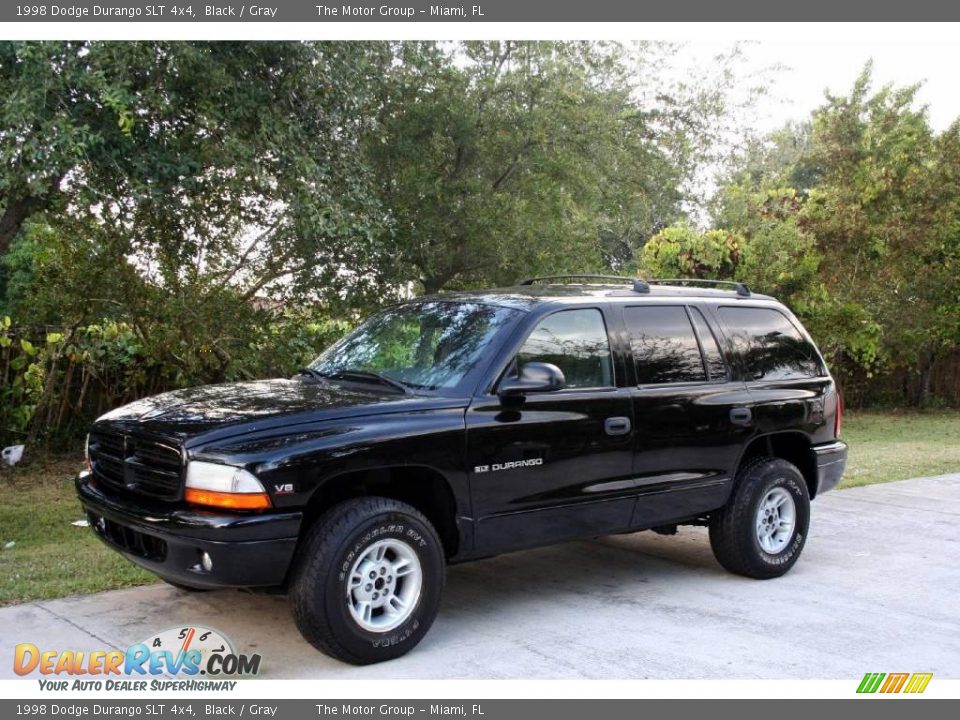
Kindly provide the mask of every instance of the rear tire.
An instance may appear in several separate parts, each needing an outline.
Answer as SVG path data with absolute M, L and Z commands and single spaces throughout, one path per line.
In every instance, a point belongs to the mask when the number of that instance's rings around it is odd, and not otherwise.
M 402 656 L 416 646 L 430 628 L 437 614 L 445 578 L 445 559 L 441 542 L 430 522 L 413 507 L 395 500 L 381 497 L 364 497 L 346 501 L 332 508 L 317 520 L 304 540 L 292 578 L 289 595 L 295 621 L 303 637 L 315 647 L 334 658 L 356 665 L 372 664 Z
M 750 461 L 738 472 L 734 492 L 726 506 L 712 515 L 709 528 L 711 546 L 716 559 L 730 572 L 757 579 L 766 579 L 781 576 L 790 570 L 799 558 L 807 537 L 810 515 L 810 499 L 805 479 L 797 467 L 779 458 L 761 457 Z

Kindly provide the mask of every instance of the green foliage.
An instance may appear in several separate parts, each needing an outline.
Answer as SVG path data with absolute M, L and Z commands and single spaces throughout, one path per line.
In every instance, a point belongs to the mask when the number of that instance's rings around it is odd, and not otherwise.
M 0 47 L 0 255 L 4 255 L 27 222 L 41 214 L 55 233 L 65 228 L 77 243 L 88 236 L 73 229 L 96 230 L 95 245 L 113 264 L 136 261 L 141 278 L 176 293 L 178 286 L 198 282 L 231 283 L 251 297 L 266 287 L 281 288 L 285 296 L 333 295 L 357 277 L 340 273 L 344 258 L 361 241 L 384 226 L 359 150 L 359 138 L 369 129 L 376 78 L 389 56 L 383 43 L 205 43 L 127 42 L 121 43 L 5 42 Z M 30 263 L 16 262 L 13 270 L 26 271 Z M 27 243 L 39 252 L 43 243 Z
M 0 385 L 0 439 L 25 430 L 31 420 L 38 401 L 44 389 L 44 376 L 42 366 L 37 360 L 38 350 L 28 339 L 17 336 L 12 320 L 9 316 L 3 316 L 0 326 Z
M 715 230 L 699 231 L 684 217 L 703 169 L 717 162 L 710 149 L 719 137 L 728 138 L 736 118 L 728 91 L 736 83 L 735 52 L 698 77 L 678 79 L 669 66 L 671 47 L 653 44 L 556 42 L 354 43 L 308 42 L 6 42 L 0 43 L 0 313 L 16 319 L 0 328 L 0 436 L 57 442 L 80 435 L 89 419 L 108 407 L 172 387 L 293 373 L 371 308 L 414 291 L 498 284 L 536 273 L 635 270 L 657 276 L 736 279 L 790 302 L 845 378 L 908 369 L 928 388 L 932 367 L 960 344 L 960 292 L 960 125 L 936 135 L 914 102 L 914 88 L 872 91 L 867 70 L 847 96 L 831 98 L 810 119 L 748 146 L 713 202 Z
M 655 277 L 680 277 L 710 279 L 731 279 L 740 263 L 743 239 L 722 229 L 699 232 L 686 225 L 669 227 L 654 236 L 644 247 L 641 266 L 645 273 Z
M 87 325 L 37 333 L 33 342 L 6 316 L 0 326 L 0 381 L 0 399 L 0 442 L 66 442 L 86 428 L 97 415 L 114 406 L 150 394 L 197 383 L 292 375 L 298 367 L 308 364 L 326 347 L 350 329 L 350 323 L 300 311 L 285 311 L 279 314 L 259 313 L 259 320 L 241 337 L 200 340 L 194 348 L 183 345 L 183 336 L 173 328 L 179 322 L 160 320 L 145 329 L 145 333 L 132 324 L 109 319 Z
M 368 136 L 367 148 L 383 202 L 394 221 L 386 240 L 392 276 L 417 281 L 426 292 L 467 285 L 507 283 L 525 275 L 624 267 L 657 229 L 681 217 L 682 185 L 693 173 L 692 148 L 700 142 L 690 128 L 704 129 L 720 111 L 716 94 L 706 100 L 691 86 L 671 86 L 664 71 L 656 69 L 664 48 L 607 44 L 508 41 L 492 42 L 401 44 L 396 49 L 398 61 L 390 68 L 378 132 Z
M 321 316 L 313 316 L 303 311 L 285 311 L 278 320 L 263 327 L 261 336 L 249 346 L 252 376 L 257 377 L 277 375 L 291 375 L 299 368 L 309 364 L 327 347 L 351 330 L 354 323 L 341 319 L 332 319 Z
M 824 278 L 837 305 L 857 307 L 861 322 L 879 347 L 858 351 L 856 342 L 846 351 L 857 360 L 879 359 L 893 368 L 912 364 L 920 374 L 929 373 L 936 356 L 958 340 L 956 320 L 948 318 L 958 295 L 957 274 L 950 268 L 956 261 L 960 247 L 949 226 L 956 223 L 960 186 L 955 182 L 957 157 L 949 154 L 950 132 L 938 138 L 929 127 L 925 111 L 914 109 L 916 88 L 894 89 L 887 86 L 870 95 L 869 67 L 856 83 L 849 97 L 833 98 L 815 115 L 812 149 L 804 163 L 817 169 L 820 181 L 811 191 L 803 211 L 805 226 L 815 235 L 824 258 Z
M 709 158 L 709 145 L 724 131 L 723 113 L 734 77 L 728 56 L 700 76 L 677 80 L 665 66 L 673 49 L 664 45 L 562 42 L 366 43 L 294 42 L 6 42 L 0 43 L 0 311 L 18 319 L 4 334 L 2 436 L 59 442 L 81 433 L 87 420 L 108 407 L 168 388 L 291 373 L 347 328 L 358 313 L 417 289 L 432 291 L 474 284 L 498 284 L 526 274 L 626 267 L 656 231 L 681 218 L 686 185 Z
M 67 440 L 108 407 L 172 387 L 291 373 L 343 330 L 330 314 L 343 317 L 392 293 L 376 286 L 379 255 L 372 240 L 387 227 L 360 148 L 360 138 L 371 130 L 382 68 L 392 57 L 385 43 L 0 43 L 0 311 L 17 318 L 16 339 L 0 358 L 0 437 Z M 288 314 L 264 308 L 303 308 Z
M 791 302 L 833 362 L 846 373 L 864 373 L 867 378 L 905 368 L 918 377 L 917 389 L 909 401 L 924 404 L 929 401 L 931 374 L 936 363 L 960 343 L 960 285 L 956 271 L 960 260 L 960 133 L 957 124 L 939 136 L 930 128 L 925 110 L 915 108 L 916 87 L 872 89 L 868 65 L 847 96 L 831 97 L 814 113 L 811 124 L 784 130 L 762 146 L 751 148 L 719 194 L 715 208 L 717 219 L 745 237 L 743 262 L 738 275 L 761 289 L 772 290 Z

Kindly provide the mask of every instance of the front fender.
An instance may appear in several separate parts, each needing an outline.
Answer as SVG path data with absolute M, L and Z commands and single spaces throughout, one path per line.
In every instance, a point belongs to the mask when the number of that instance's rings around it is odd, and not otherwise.
M 276 508 L 296 508 L 306 506 L 317 489 L 329 479 L 349 473 L 399 466 L 424 466 L 442 475 L 449 484 L 455 500 L 458 514 L 469 514 L 470 505 L 467 473 L 465 469 L 465 408 L 443 408 L 406 413 L 374 415 L 297 426 L 293 432 L 282 433 L 275 429 L 260 433 L 255 432 L 189 450 L 190 459 L 224 463 L 245 468 L 261 479 Z

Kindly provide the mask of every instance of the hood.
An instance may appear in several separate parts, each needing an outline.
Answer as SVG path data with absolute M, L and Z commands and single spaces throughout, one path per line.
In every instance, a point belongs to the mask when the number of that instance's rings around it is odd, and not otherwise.
M 465 402 L 428 395 L 406 395 L 362 388 L 355 384 L 324 384 L 298 379 L 271 379 L 267 380 L 199 386 L 173 391 L 140 400 L 118 408 L 99 418 L 95 423 L 109 425 L 128 431 L 139 429 L 181 440 L 216 430 L 228 430 L 233 434 L 301 423 L 387 412 L 400 412 L 461 405 Z

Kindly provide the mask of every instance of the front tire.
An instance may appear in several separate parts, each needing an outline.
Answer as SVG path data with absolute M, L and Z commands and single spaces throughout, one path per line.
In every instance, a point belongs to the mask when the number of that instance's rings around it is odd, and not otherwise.
M 445 579 L 445 560 L 441 542 L 430 522 L 415 508 L 396 500 L 378 497 L 364 497 L 346 501 L 334 507 L 318 519 L 305 538 L 291 582 L 290 599 L 295 621 L 303 637 L 322 652 L 345 662 L 358 665 L 375 663 L 402 656 L 416 646 L 430 628 L 436 616 Z
M 779 458 L 761 457 L 750 461 L 737 473 L 735 490 L 727 505 L 712 515 L 709 528 L 711 546 L 715 556 L 722 566 L 731 572 L 757 579 L 766 579 L 781 576 L 790 570 L 799 558 L 807 537 L 810 515 L 810 500 L 805 478 L 796 466 Z

